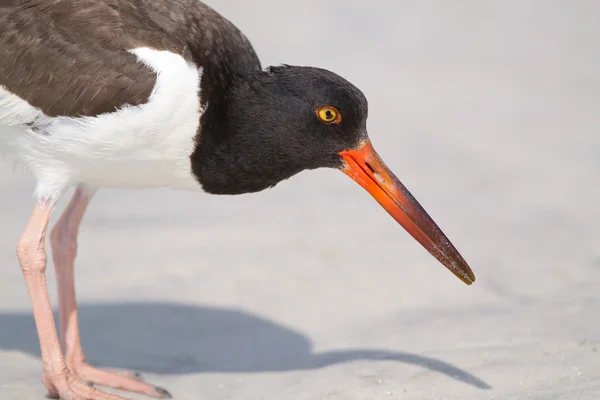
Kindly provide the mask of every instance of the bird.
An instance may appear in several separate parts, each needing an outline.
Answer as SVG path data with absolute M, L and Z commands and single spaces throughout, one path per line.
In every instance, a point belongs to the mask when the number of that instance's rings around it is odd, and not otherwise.
M 442 231 L 376 152 L 367 131 L 368 102 L 362 91 L 341 76 L 324 68 L 283 64 L 263 68 L 250 40 L 229 20 L 199 0 L 0 0 L 0 154 L 26 169 L 36 179 L 32 212 L 17 245 L 17 254 L 31 303 L 41 351 L 42 381 L 50 397 L 71 400 L 116 400 L 122 398 L 97 389 L 100 385 L 160 398 L 171 397 L 168 391 L 127 374 L 98 369 L 87 362 L 80 341 L 74 279 L 78 229 L 87 208 L 97 190 L 109 188 L 145 189 L 154 188 L 182 189 L 215 195 L 238 195 L 265 190 L 308 169 L 336 168 L 362 186 L 410 235 L 463 282 L 470 285 L 476 280 L 471 268 Z M 59 331 L 53 317 L 45 273 L 47 264 L 46 237 L 48 233 L 58 285 Z M 48 225 L 59 198 L 73 188 L 73 196 L 53 228 Z

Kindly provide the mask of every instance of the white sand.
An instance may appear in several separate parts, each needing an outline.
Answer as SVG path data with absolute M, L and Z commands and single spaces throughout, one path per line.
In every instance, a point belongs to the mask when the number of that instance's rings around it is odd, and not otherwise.
M 594 1 L 376 1 L 253 1 L 245 7 L 235 0 L 210 2 L 246 32 L 265 63 L 315 64 L 339 72 L 362 88 L 370 100 L 370 133 L 377 150 L 468 259 L 479 280 L 468 288 L 437 263 L 355 184 L 337 171 L 307 172 L 265 193 L 236 197 L 219 197 L 171 191 L 102 191 L 93 203 L 82 229 L 77 275 L 84 346 L 89 359 L 101 366 L 138 370 L 148 379 L 171 390 L 177 399 L 303 400 L 324 399 L 600 399 L 600 60 L 600 2 Z M 32 181 L 3 164 L 0 168 L 0 387 L 0 399 L 44 399 L 39 351 L 27 293 L 13 250 L 31 210 Z M 51 295 L 55 302 L 54 274 L 50 266 Z

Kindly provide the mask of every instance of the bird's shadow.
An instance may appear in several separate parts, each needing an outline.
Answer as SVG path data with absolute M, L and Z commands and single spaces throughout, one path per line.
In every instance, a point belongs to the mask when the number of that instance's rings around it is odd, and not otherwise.
M 441 360 L 410 353 L 382 350 L 356 349 L 316 353 L 312 351 L 310 340 L 304 335 L 289 328 L 239 310 L 168 303 L 145 303 L 87 304 L 80 304 L 79 311 L 84 350 L 90 363 L 105 367 L 128 369 L 144 372 L 170 374 L 183 374 L 203 372 L 254 373 L 274 371 L 308 370 L 358 360 L 386 360 L 420 366 L 481 389 L 491 389 L 487 383 L 468 372 Z M 21 351 L 39 357 L 40 351 L 32 314 L 0 312 L 0 349 Z

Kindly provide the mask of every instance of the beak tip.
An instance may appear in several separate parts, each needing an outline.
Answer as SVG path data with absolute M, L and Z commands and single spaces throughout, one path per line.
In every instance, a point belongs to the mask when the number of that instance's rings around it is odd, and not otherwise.
M 459 279 L 460 279 L 466 284 L 470 286 L 471 285 L 476 281 L 476 278 L 474 274 L 471 269 L 467 266 L 467 267 L 460 270 L 460 274 Z

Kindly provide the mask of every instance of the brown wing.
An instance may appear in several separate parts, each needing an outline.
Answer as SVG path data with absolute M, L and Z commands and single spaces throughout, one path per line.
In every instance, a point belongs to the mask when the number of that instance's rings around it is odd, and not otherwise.
M 164 2 L 149 2 L 162 5 L 163 13 L 143 7 L 142 1 L 102 0 L 13 0 L 13 5 L 0 10 L 0 85 L 52 116 L 91 116 L 112 111 L 125 104 L 138 105 L 146 102 L 155 84 L 156 75 L 126 50 L 144 46 L 169 50 L 183 54 L 185 47 L 185 41 L 182 35 L 176 35 L 184 27 L 182 10 L 177 11 L 178 7 L 167 8 Z M 163 17 L 163 26 L 154 21 Z M 156 15 L 149 16 L 150 11 Z
M 0 0 L 0 85 L 52 116 L 91 116 L 111 111 L 125 104 L 137 105 L 146 102 L 155 84 L 156 75 L 127 51 L 137 47 L 147 47 L 179 53 L 203 68 L 202 87 L 202 102 L 218 97 L 235 73 L 260 69 L 260 62 L 249 41 L 236 27 L 209 7 L 197 0 Z

